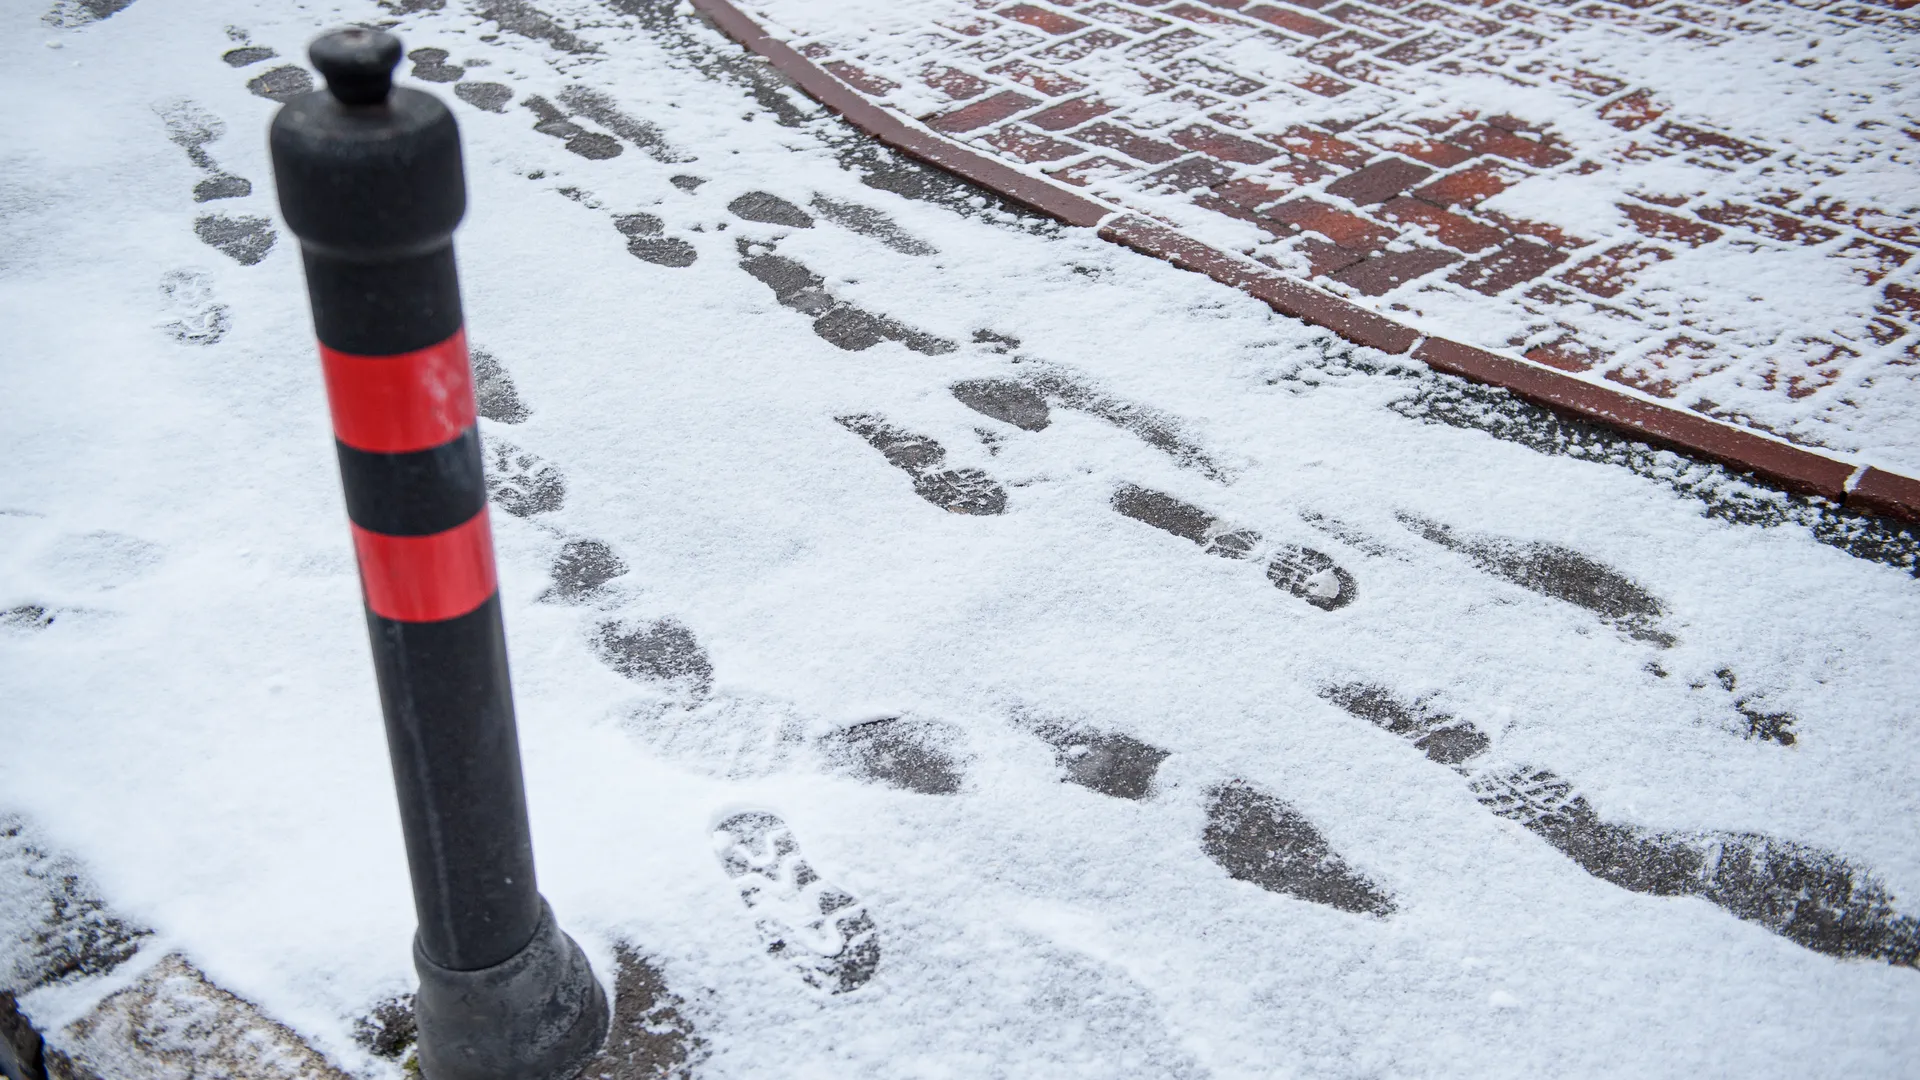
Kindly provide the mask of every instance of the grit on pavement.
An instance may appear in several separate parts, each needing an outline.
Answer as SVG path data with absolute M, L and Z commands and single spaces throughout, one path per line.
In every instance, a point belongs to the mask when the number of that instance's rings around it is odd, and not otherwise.
M 588 1077 L 1900 1076 L 1920 1030 L 1919 590 L 1912 533 L 1563 419 L 1284 318 L 1235 290 L 1020 211 L 872 144 L 681 6 L 652 0 L 408 0 L 280 5 L 248 0 L 65 0 L 0 14 L 0 82 L 12 99 L 0 146 L 0 914 L 0 1055 L 42 1053 L 55 1077 L 402 1077 L 409 1050 L 412 905 L 297 248 L 278 220 L 263 134 L 279 99 L 313 88 L 304 44 L 342 22 L 389 24 L 410 50 L 400 81 L 444 96 L 462 124 L 472 208 L 458 238 L 541 888 L 612 992 L 615 1035 Z

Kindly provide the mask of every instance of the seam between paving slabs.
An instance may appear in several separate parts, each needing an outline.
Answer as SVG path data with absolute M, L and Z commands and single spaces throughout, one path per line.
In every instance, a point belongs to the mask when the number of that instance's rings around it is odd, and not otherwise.
M 1350 341 L 1393 354 L 1409 354 L 1435 370 L 1506 388 L 1521 398 L 1597 422 L 1660 445 L 1687 452 L 1753 474 L 1795 493 L 1823 497 L 1861 512 L 1920 523 L 1920 480 L 1813 452 L 1766 435 L 1573 378 L 1548 367 L 1435 336 L 1377 314 L 1305 282 L 1280 274 L 1184 235 L 1176 229 L 1020 171 L 968 149 L 865 100 L 858 92 L 778 39 L 727 0 L 689 0 L 695 10 L 737 43 L 768 61 L 799 88 L 881 142 L 1073 226 L 1095 228 L 1103 239 L 1207 276 L 1264 301 L 1277 312 L 1329 329 Z

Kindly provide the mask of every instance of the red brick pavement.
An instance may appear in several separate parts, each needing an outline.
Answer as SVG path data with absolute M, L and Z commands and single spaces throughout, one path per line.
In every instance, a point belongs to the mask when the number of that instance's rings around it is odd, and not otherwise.
M 843 24 L 864 1 L 749 0 L 741 7 L 883 111 L 914 120 L 1020 173 L 1075 188 L 1306 280 L 1367 310 L 1486 349 L 1509 351 L 1582 380 L 1763 431 L 1844 458 L 1920 472 L 1920 174 L 1920 15 L 1913 0 L 1698 0 L 1530 0 L 1132 0 L 901 0 L 888 6 L 890 32 Z M 1717 125 L 1708 116 L 1731 114 L 1714 82 L 1765 61 L 1752 79 L 1792 90 L 1781 108 Z M 1872 95 L 1854 91 L 1836 65 L 1863 65 L 1883 83 Z M 1665 77 L 1650 82 L 1642 53 L 1667 65 Z M 1671 66 L 1693 56 L 1700 72 Z

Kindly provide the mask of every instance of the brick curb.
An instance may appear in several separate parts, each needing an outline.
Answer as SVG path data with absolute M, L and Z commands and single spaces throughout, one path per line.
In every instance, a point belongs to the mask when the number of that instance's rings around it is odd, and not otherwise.
M 1693 454 L 1754 475 L 1795 493 L 1824 497 L 1860 512 L 1920 523 L 1920 480 L 1822 455 L 1757 432 L 1589 383 L 1543 365 L 1422 333 L 1318 288 L 1188 237 L 1176 229 L 1030 175 L 968 149 L 867 101 L 855 89 L 771 35 L 728 0 L 689 0 L 693 8 L 726 35 L 764 59 L 806 93 L 876 139 L 919 160 L 946 169 L 1016 202 L 1073 226 L 1095 228 L 1104 239 L 1204 275 L 1256 297 L 1280 313 L 1329 329 L 1350 341 L 1394 354 L 1409 354 L 1436 370 L 1505 388 L 1524 399 L 1613 428 L 1650 443 Z

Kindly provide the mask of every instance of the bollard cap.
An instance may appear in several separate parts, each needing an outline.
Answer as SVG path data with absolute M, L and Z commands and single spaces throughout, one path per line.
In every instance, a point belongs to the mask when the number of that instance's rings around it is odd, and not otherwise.
M 327 81 L 327 89 L 296 96 L 277 113 L 270 129 L 270 146 L 283 217 L 308 252 L 352 261 L 383 262 L 419 255 L 444 247 L 465 212 L 466 196 L 458 130 L 453 115 L 437 97 L 414 89 L 392 87 L 392 74 L 403 48 L 396 37 L 381 31 L 355 27 L 331 32 L 312 43 L 310 57 Z
M 355 106 L 373 105 L 385 102 L 392 87 L 392 74 L 401 57 L 402 47 L 398 38 L 382 31 L 363 27 L 351 27 L 327 34 L 313 42 L 309 50 L 310 59 L 325 79 L 329 92 L 344 105 Z

